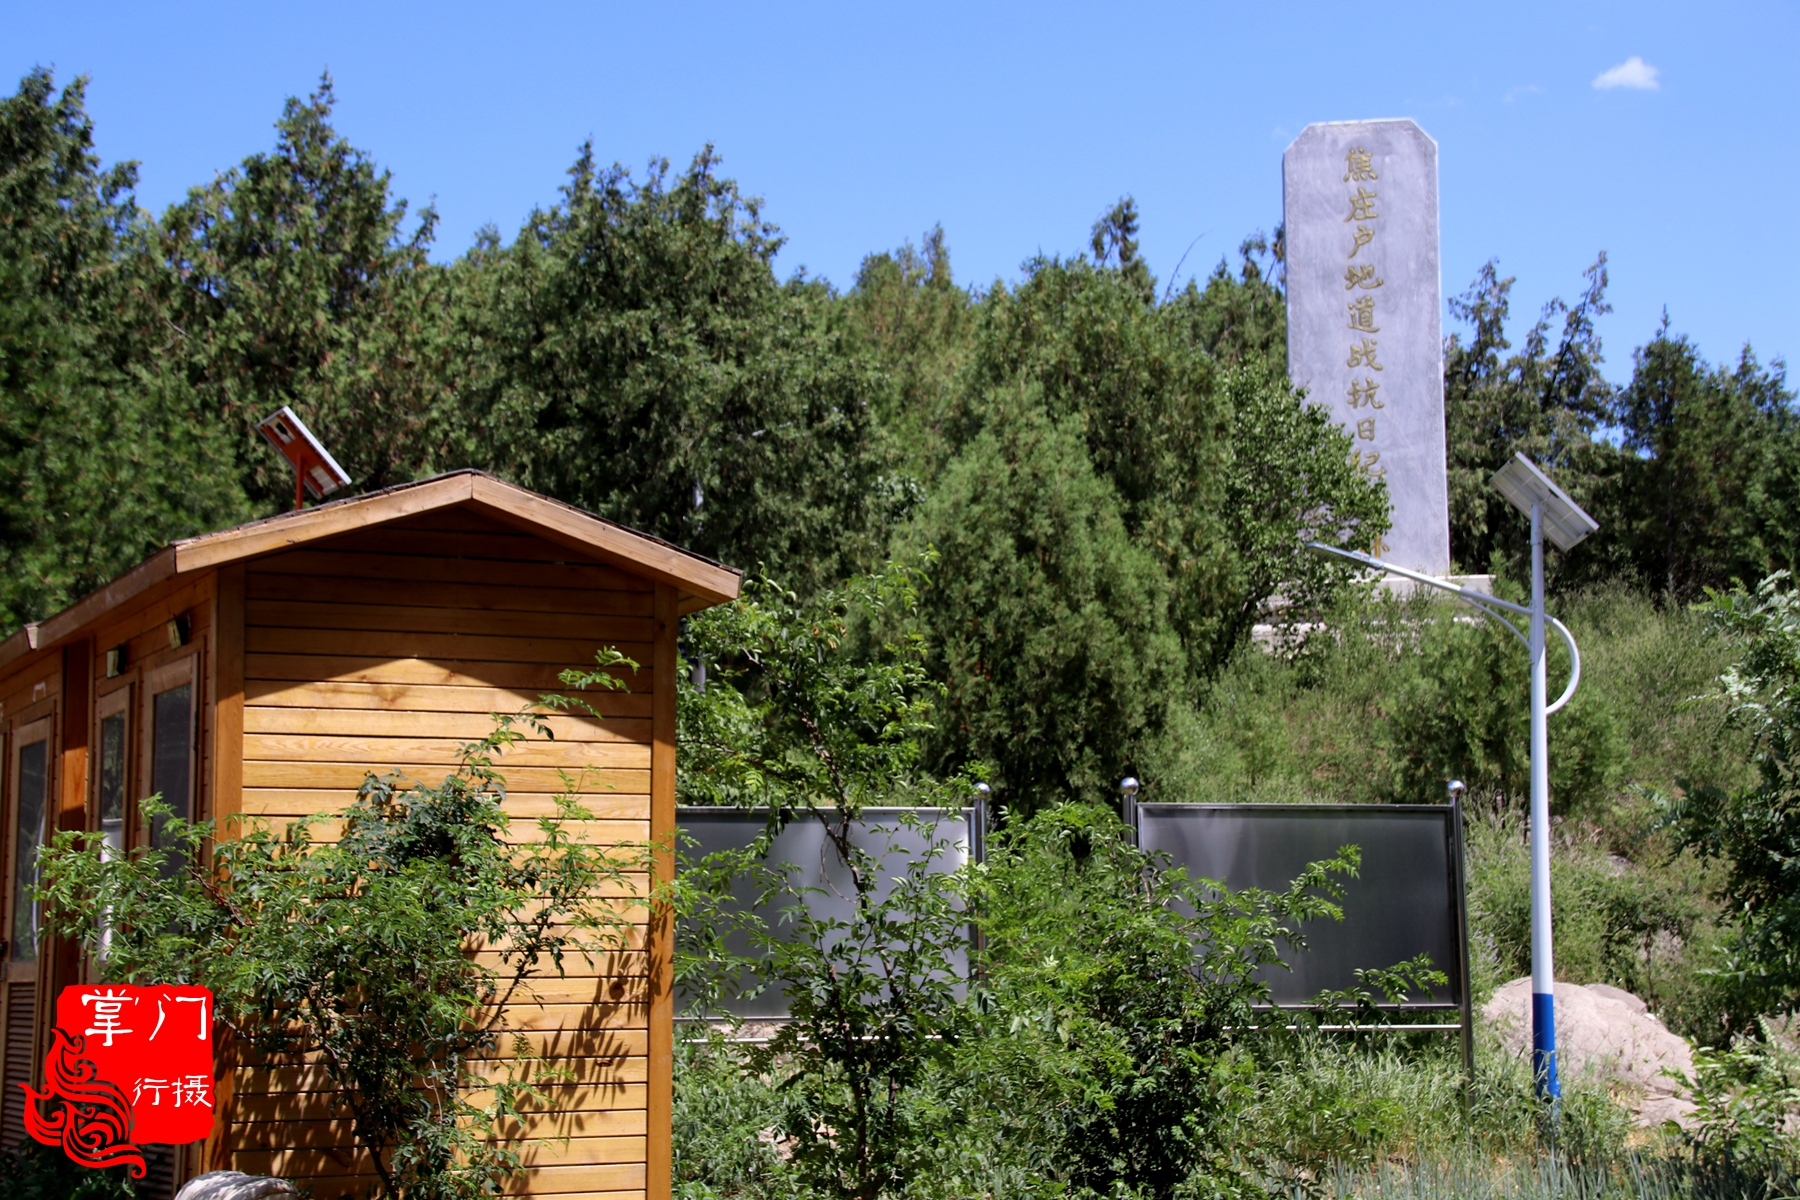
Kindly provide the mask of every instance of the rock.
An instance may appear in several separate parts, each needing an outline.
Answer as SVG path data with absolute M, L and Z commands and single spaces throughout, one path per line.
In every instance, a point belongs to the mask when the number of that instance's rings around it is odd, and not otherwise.
M 1587 990 L 1605 998 L 1611 999 L 1625 1004 L 1636 1012 L 1647 1015 L 1648 1011 L 1646 1002 L 1625 990 L 1606 984 L 1583 985 Z
M 298 1190 L 287 1180 L 272 1177 L 251 1175 L 236 1171 L 216 1171 L 197 1176 L 182 1187 L 176 1195 L 175 1200 L 269 1200 L 298 1195 Z
M 1695 1108 L 1683 1085 L 1661 1072 L 1667 1067 L 1691 1078 L 1694 1069 L 1690 1044 L 1650 1016 L 1642 999 L 1607 985 L 1584 986 L 1559 982 L 1554 986 L 1559 1073 L 1564 1080 L 1587 1075 L 1641 1089 L 1642 1099 L 1632 1104 L 1638 1124 L 1653 1127 L 1671 1119 L 1684 1124 Z M 1531 1045 L 1530 978 L 1520 978 L 1501 986 L 1483 1009 L 1483 1018 L 1498 1032 L 1507 1051 L 1528 1059 Z

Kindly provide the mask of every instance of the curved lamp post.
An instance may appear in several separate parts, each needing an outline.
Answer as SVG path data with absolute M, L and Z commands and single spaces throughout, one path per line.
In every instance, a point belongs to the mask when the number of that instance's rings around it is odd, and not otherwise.
M 1575 694 L 1582 670 L 1576 642 L 1564 624 L 1545 613 L 1543 543 L 1545 536 L 1565 552 L 1597 530 L 1598 524 L 1524 455 L 1518 454 L 1492 478 L 1491 485 L 1530 518 L 1532 557 L 1531 605 L 1527 608 L 1452 582 L 1394 566 L 1363 553 L 1313 542 L 1306 549 L 1323 556 L 1339 558 L 1448 592 L 1506 628 L 1527 647 L 1531 662 L 1530 707 L 1530 812 L 1533 1069 L 1540 1097 L 1553 1100 L 1561 1094 L 1555 1055 L 1553 954 L 1551 918 L 1547 716 L 1561 709 Z M 1547 704 L 1545 625 L 1553 627 L 1569 649 L 1572 670 L 1564 693 L 1552 704 Z M 1526 633 L 1504 614 L 1511 612 L 1530 619 Z

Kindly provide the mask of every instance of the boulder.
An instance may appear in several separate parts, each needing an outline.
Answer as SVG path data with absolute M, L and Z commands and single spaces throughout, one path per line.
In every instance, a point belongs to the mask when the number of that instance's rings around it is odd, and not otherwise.
M 1564 1079 L 1590 1076 L 1641 1091 L 1641 1099 L 1632 1103 L 1639 1125 L 1656 1126 L 1672 1119 L 1684 1125 L 1696 1107 L 1681 1084 L 1661 1072 L 1667 1067 L 1691 1078 L 1694 1071 L 1691 1045 L 1656 1021 L 1640 998 L 1608 985 L 1580 985 L 1558 982 L 1554 990 L 1559 1075 Z M 1531 1046 L 1530 978 L 1512 980 L 1498 989 L 1483 1010 L 1484 1020 L 1497 1031 L 1506 1050 L 1528 1060 Z
M 197 1176 L 182 1187 L 176 1195 L 175 1200 L 277 1200 L 299 1194 L 297 1188 L 286 1180 L 272 1177 L 251 1175 L 236 1171 L 215 1171 Z

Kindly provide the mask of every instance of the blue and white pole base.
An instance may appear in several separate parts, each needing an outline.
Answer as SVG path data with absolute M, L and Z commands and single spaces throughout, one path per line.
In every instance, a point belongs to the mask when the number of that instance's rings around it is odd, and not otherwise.
M 1538 1097 L 1542 1100 L 1554 1101 L 1560 1098 L 1560 1084 L 1557 1072 L 1554 1015 L 1554 994 L 1533 991 L 1532 997 L 1533 1052 L 1532 1062 Z

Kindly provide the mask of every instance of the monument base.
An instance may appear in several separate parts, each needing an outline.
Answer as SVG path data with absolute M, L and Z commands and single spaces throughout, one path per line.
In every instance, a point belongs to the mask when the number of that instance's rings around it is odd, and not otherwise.
M 1285 627 L 1269 623 L 1259 623 L 1252 627 L 1252 643 L 1271 652 L 1283 648 L 1282 643 L 1292 637 L 1303 637 L 1329 627 L 1322 623 L 1306 623 Z M 1420 590 L 1449 599 L 1447 594 L 1401 577 L 1386 576 L 1377 584 L 1381 590 L 1396 598 L 1407 599 Z M 1491 596 L 1496 576 L 1491 574 L 1443 576 L 1446 582 Z M 1281 607 L 1282 601 L 1278 597 L 1271 601 L 1272 607 Z

